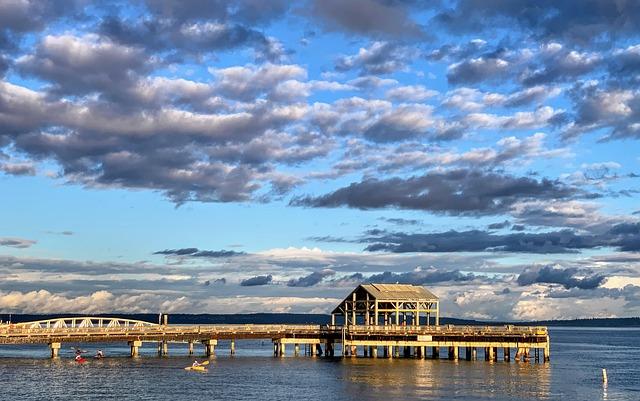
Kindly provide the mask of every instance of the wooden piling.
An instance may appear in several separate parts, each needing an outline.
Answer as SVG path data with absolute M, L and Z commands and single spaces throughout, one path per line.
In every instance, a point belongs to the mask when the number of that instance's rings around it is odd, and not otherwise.
M 142 341 L 141 341 L 135 340 L 137 341 L 129 341 L 128 344 L 130 347 L 130 356 L 133 357 L 138 357 L 139 355 L 139 349 L 142 345 Z
M 49 347 L 51 352 L 51 358 L 55 359 L 59 357 L 59 351 L 61 347 L 61 343 L 57 342 L 52 342 L 54 343 L 49 343 Z

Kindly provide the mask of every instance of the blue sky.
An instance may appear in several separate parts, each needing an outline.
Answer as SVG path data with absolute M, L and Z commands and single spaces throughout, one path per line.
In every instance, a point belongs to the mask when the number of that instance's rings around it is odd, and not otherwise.
M 579 11 L 571 1 L 474 1 L 310 0 L 297 2 L 248 0 L 92 2 L 88 0 L 50 1 L 8 0 L 0 8 L 0 312 L 234 312 L 240 303 L 242 312 L 326 312 L 356 284 L 374 281 L 424 284 L 441 297 L 445 316 L 518 320 L 596 316 L 638 316 L 640 309 L 640 207 L 638 203 L 640 116 L 640 7 L 634 2 L 584 1 Z

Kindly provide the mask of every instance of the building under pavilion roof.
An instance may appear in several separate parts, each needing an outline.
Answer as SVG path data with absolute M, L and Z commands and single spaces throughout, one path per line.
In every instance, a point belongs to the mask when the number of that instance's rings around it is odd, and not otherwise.
M 428 326 L 432 324 L 439 325 L 439 298 L 424 287 L 407 284 L 372 284 L 361 284 L 348 295 L 332 312 L 332 326 L 340 319 L 344 325 L 408 325 L 419 326 L 424 325 Z

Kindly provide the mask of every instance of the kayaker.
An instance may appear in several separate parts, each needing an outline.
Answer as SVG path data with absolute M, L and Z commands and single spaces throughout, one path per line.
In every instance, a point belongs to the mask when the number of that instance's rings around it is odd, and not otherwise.
M 104 357 L 104 354 L 102 350 L 98 350 L 95 356 L 95 357 L 99 359 Z
M 196 360 L 195 360 L 192 365 L 192 367 L 195 367 L 193 368 L 198 367 L 202 365 Z
M 80 361 L 83 359 L 80 353 L 78 353 L 77 355 L 76 353 L 75 360 L 79 362 Z

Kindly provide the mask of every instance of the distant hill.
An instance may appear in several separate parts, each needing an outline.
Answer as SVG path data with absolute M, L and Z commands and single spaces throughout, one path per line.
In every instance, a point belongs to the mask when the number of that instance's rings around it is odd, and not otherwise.
M 322 314 L 265 313 L 255 314 L 169 314 L 169 324 L 296 324 L 328 324 L 331 316 Z M 503 325 L 507 324 L 522 325 L 556 326 L 575 327 L 640 327 L 640 317 L 626 318 L 593 318 L 569 320 L 555 320 L 520 322 L 514 322 L 484 321 L 443 317 L 440 322 L 444 324 L 467 325 Z M 23 314 L 11 314 L 11 321 L 16 323 L 28 321 L 41 320 L 62 317 L 74 317 L 85 316 L 78 314 L 45 314 L 41 315 Z M 158 314 L 139 314 L 114 313 L 110 314 L 99 314 L 94 316 L 117 317 L 154 322 L 158 322 Z M 9 321 L 10 314 L 0 314 L 0 321 Z

